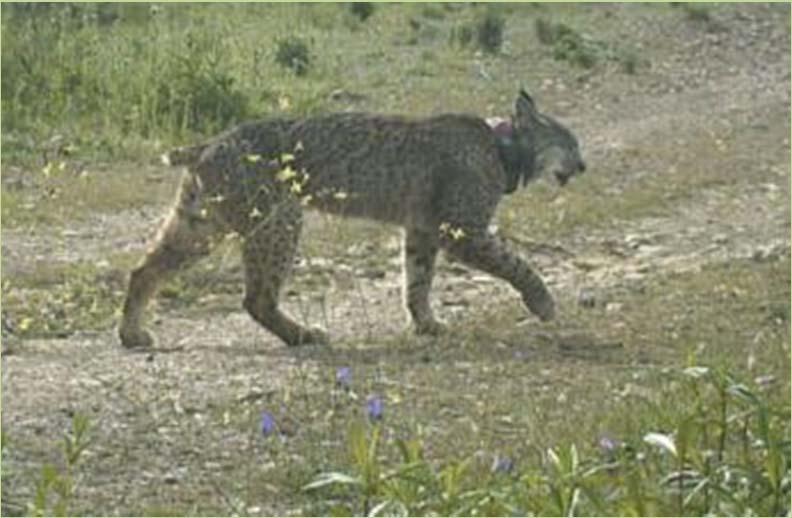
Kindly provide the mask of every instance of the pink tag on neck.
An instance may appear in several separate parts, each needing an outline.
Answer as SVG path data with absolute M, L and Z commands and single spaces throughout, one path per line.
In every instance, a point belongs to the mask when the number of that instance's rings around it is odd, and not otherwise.
M 487 124 L 491 127 L 493 131 L 498 137 L 503 138 L 509 138 L 512 136 L 513 130 L 511 122 L 507 119 L 498 117 L 492 117 L 486 119 Z

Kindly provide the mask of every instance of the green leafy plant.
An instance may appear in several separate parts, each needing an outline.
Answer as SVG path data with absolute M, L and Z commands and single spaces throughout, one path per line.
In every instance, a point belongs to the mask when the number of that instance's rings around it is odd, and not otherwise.
M 415 439 L 382 440 L 388 431 L 383 421 L 370 426 L 361 421 L 351 422 L 347 435 L 349 470 L 324 472 L 303 488 L 308 492 L 344 487 L 359 506 L 344 508 L 344 512 L 361 512 L 367 515 L 390 514 L 408 515 L 425 514 L 486 516 L 510 514 L 529 514 L 569 516 L 583 514 L 614 515 L 636 514 L 640 515 L 673 514 L 786 515 L 789 511 L 790 469 L 789 408 L 772 410 L 760 395 L 724 372 L 698 365 L 671 375 L 671 389 L 662 404 L 685 397 L 687 402 L 640 435 L 621 438 L 601 437 L 597 449 L 583 454 L 574 443 L 547 449 L 538 465 L 527 464 L 517 473 L 511 459 L 498 458 L 488 471 L 474 457 L 452 460 L 439 470 L 424 459 L 422 441 Z M 388 455 L 387 447 L 395 447 L 399 455 Z
M 645 61 L 634 51 L 622 49 L 582 34 L 571 27 L 561 22 L 555 23 L 540 17 L 534 20 L 534 27 L 537 38 L 542 44 L 551 47 L 552 54 L 554 59 L 567 62 L 583 68 L 591 68 L 604 61 L 618 62 L 625 73 L 635 74 L 641 66 L 645 65 Z
M 462 24 L 453 28 L 450 35 L 450 43 L 457 44 L 462 47 L 466 47 L 473 41 L 474 33 L 473 27 L 469 24 Z
M 64 468 L 59 468 L 51 464 L 45 464 L 42 468 L 33 499 L 28 505 L 28 514 L 34 516 L 70 516 L 69 510 L 79 479 L 76 472 L 81 458 L 86 448 L 91 444 L 90 431 L 90 423 L 87 417 L 81 414 L 75 414 L 72 419 L 72 427 L 69 433 L 65 434 L 63 441 L 62 450 L 64 461 Z
M 603 45 L 586 38 L 566 24 L 549 22 L 542 18 L 536 18 L 535 23 L 535 31 L 540 42 L 552 47 L 553 57 L 558 60 L 568 61 L 573 64 L 585 68 L 591 68 L 596 64 L 603 49 Z
M 311 63 L 311 56 L 309 47 L 305 40 L 296 36 L 290 36 L 277 41 L 275 60 L 282 67 L 292 70 L 296 75 L 301 76 L 305 75 L 308 71 Z
M 475 23 L 476 35 L 476 40 L 479 47 L 484 51 L 490 53 L 497 53 L 500 49 L 502 45 L 505 25 L 505 19 L 494 11 L 488 11 Z
M 354 2 L 349 4 L 349 11 L 362 22 L 366 21 L 370 17 L 372 16 L 375 10 L 375 4 L 368 2 Z
M 137 105 L 145 115 L 141 129 L 144 134 L 148 134 L 165 124 L 178 132 L 193 131 L 204 133 L 217 130 L 246 117 L 249 112 L 249 101 L 245 94 L 237 88 L 235 79 L 224 69 L 222 45 L 214 35 L 196 32 L 186 34 L 184 53 L 174 56 L 152 90 L 152 94 L 144 94 Z
M 505 26 L 505 19 L 500 13 L 494 10 L 490 9 L 481 14 L 477 14 L 475 18 L 455 25 L 451 29 L 449 37 L 449 43 L 463 48 L 475 45 L 475 48 L 479 49 L 487 53 L 496 54 L 500 49 L 503 43 Z
M 679 4 L 689 20 L 696 22 L 711 22 L 711 16 L 709 8 L 704 5 L 698 5 L 685 2 L 679 3 Z
M 112 324 L 119 301 L 120 281 L 114 286 L 90 267 L 83 264 L 78 264 L 61 271 L 48 272 L 43 270 L 36 276 L 37 290 L 28 289 L 20 290 L 13 284 L 4 281 L 2 288 L 5 307 L 16 321 L 15 331 L 21 338 L 40 337 L 65 337 L 80 329 L 93 328 L 105 328 Z

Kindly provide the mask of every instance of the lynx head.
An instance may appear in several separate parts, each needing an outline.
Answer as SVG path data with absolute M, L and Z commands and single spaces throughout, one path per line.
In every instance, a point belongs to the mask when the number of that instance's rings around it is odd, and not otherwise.
M 545 174 L 552 174 L 563 187 L 570 178 L 585 171 L 585 164 L 581 157 L 577 139 L 569 130 L 552 118 L 538 112 L 533 99 L 522 89 L 515 105 L 515 113 L 510 123 L 504 121 L 493 128 L 498 140 L 499 151 L 509 179 L 506 192 L 512 193 L 518 186 Z

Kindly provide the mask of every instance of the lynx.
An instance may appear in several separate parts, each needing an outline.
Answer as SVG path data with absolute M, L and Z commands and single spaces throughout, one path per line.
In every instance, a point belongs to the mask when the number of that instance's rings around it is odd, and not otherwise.
M 244 123 L 204 143 L 171 151 L 163 158 L 172 165 L 186 168 L 173 206 L 152 247 L 138 267 L 132 271 L 119 331 L 121 342 L 126 347 L 151 347 L 154 337 L 142 326 L 143 312 L 158 287 L 166 278 L 208 254 L 216 240 L 233 231 L 241 236 L 245 282 L 244 307 L 254 320 L 289 345 L 329 341 L 324 330 L 303 326 L 279 309 L 279 294 L 292 266 L 301 230 L 303 208 L 307 206 L 338 215 L 368 218 L 404 228 L 404 302 L 417 334 L 438 334 L 446 327 L 435 318 L 428 299 L 439 249 L 457 260 L 509 282 L 521 295 L 525 306 L 542 320 L 553 319 L 556 305 L 540 276 L 487 227 L 501 198 L 543 173 L 552 174 L 561 185 L 586 169 L 574 134 L 550 117 L 539 113 L 532 98 L 522 89 L 510 120 L 491 123 L 471 114 L 445 114 L 420 119 L 359 113 L 340 113 L 302 118 L 278 118 Z

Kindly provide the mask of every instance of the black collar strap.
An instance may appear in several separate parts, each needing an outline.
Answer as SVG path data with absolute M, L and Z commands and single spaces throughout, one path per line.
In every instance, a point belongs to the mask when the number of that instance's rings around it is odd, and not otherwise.
M 497 146 L 502 165 L 506 174 L 506 184 L 504 192 L 508 194 L 515 192 L 522 182 L 524 186 L 531 178 L 535 170 L 535 155 L 532 146 L 522 150 L 520 146 L 510 138 L 500 137 L 497 140 Z

